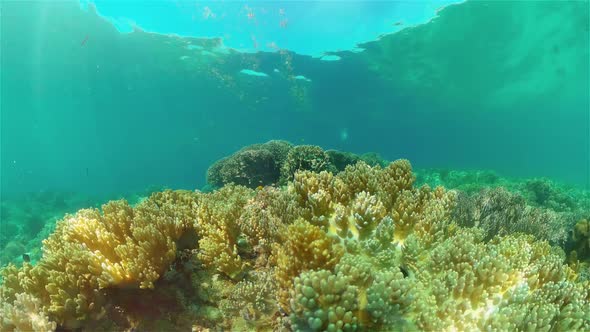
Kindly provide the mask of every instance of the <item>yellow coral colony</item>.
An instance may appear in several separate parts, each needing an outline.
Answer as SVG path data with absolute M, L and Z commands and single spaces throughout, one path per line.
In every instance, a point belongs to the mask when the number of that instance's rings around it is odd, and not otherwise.
M 499 236 L 485 243 L 481 230 L 458 227 L 450 218 L 457 194 L 443 188 L 415 187 L 411 164 L 406 160 L 398 160 L 383 168 L 360 162 L 335 175 L 329 172 L 297 172 L 285 188 L 264 187 L 257 190 L 231 185 L 209 194 L 174 191 L 158 192 L 134 208 L 122 200 L 106 204 L 102 210 L 82 210 L 58 223 L 56 231 L 44 243 L 44 257 L 37 265 L 9 266 L 3 270 L 3 330 L 28 329 L 52 330 L 56 325 L 74 329 L 90 320 L 105 319 L 103 307 L 109 300 L 105 289 L 123 287 L 152 288 L 176 257 L 179 245 L 196 250 L 200 268 L 193 274 L 201 297 L 210 294 L 206 305 L 219 308 L 223 318 L 202 317 L 198 322 L 209 321 L 229 330 L 285 328 L 298 331 L 400 330 L 453 331 L 590 331 L 590 286 L 577 280 L 575 274 L 564 262 L 564 254 L 559 249 L 524 235 Z M 184 242 L 188 234 L 197 235 L 195 243 Z M 36 319 L 30 322 L 22 321 L 23 314 Z
M 339 263 L 316 268 L 303 268 L 291 287 L 290 314 L 294 330 L 325 330 L 330 331 L 364 329 L 394 330 L 405 329 L 464 331 L 491 330 L 567 330 L 582 331 L 590 329 L 590 305 L 587 285 L 575 282 L 572 270 L 563 263 L 563 253 L 544 242 L 536 242 L 530 237 L 519 235 L 496 238 L 485 244 L 482 235 L 477 229 L 461 229 L 449 219 L 456 194 L 443 188 L 413 187 L 414 178 L 408 161 L 399 160 L 382 169 L 360 163 L 335 176 L 328 173 L 297 173 L 290 189 L 304 208 L 307 222 L 319 227 L 345 247 L 347 252 Z
M 105 294 L 104 289 L 110 287 L 130 287 L 153 288 L 155 282 L 175 258 L 177 241 L 187 232 L 193 232 L 195 197 L 193 193 L 168 191 L 154 194 L 135 208 L 130 207 L 125 201 L 114 201 L 104 205 L 101 212 L 95 209 L 85 209 L 58 222 L 55 231 L 43 244 L 44 256 L 34 268 L 26 263 L 20 270 L 11 266 L 3 271 L 4 281 L 1 289 L 3 302 L 12 303 L 15 308 L 25 300 L 36 305 L 40 316 L 47 315 L 59 325 L 69 328 L 77 328 L 87 319 L 98 319 L 104 314 Z M 14 319 L 4 325 L 4 329 L 19 328 Z
M 224 187 L 218 191 L 206 195 L 201 199 L 197 209 L 197 217 L 196 222 L 199 238 L 199 257 L 206 266 L 217 270 L 232 278 L 236 278 L 243 271 L 244 265 L 238 251 L 238 238 L 240 234 L 240 229 L 238 221 L 243 208 L 246 204 L 253 191 L 244 187 L 231 185 Z

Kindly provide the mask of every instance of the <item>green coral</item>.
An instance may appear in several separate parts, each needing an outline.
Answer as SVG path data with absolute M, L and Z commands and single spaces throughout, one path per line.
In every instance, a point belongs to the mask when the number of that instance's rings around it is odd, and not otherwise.
M 359 155 L 353 153 L 340 151 L 336 150 L 326 150 L 325 152 L 330 157 L 330 161 L 338 172 L 343 171 L 346 167 L 350 165 L 354 165 L 361 161 L 362 161 L 371 166 L 379 166 L 383 167 L 387 166 L 387 162 L 376 153 L 367 153 Z
M 376 268 L 376 261 L 368 256 L 358 255 L 345 255 L 336 267 L 334 272 L 327 270 L 308 271 L 295 278 L 293 297 L 291 303 L 292 309 L 291 318 L 294 330 L 351 331 L 372 329 L 378 330 L 399 328 L 411 324 L 402 317 L 411 302 L 411 285 L 398 267 Z
M 208 169 L 207 176 L 207 182 L 217 187 L 221 187 L 227 184 L 234 184 L 246 186 L 252 188 L 277 183 L 281 174 L 281 168 L 292 146 L 289 142 L 273 140 L 262 144 L 256 144 L 245 147 L 231 155 L 216 162 Z
M 343 171 L 346 167 L 362 161 L 371 166 L 380 166 L 384 167 L 388 164 L 378 154 L 368 153 L 361 155 L 333 150 L 324 151 L 320 146 L 304 145 L 295 146 L 286 141 L 272 140 L 265 143 L 249 145 L 230 155 L 215 162 L 207 171 L 207 182 L 209 187 L 218 188 L 228 184 L 242 185 L 251 188 L 263 187 L 270 185 L 284 184 L 288 181 L 293 179 L 294 174 L 298 171 L 308 170 L 314 172 L 325 170 L 335 173 Z
M 316 331 L 356 331 L 360 325 L 359 318 L 356 314 L 359 307 L 359 296 L 357 287 L 350 285 L 350 277 L 342 275 L 333 275 L 331 271 L 323 270 L 304 272 L 294 280 L 294 294 L 292 302 L 292 326 L 294 331 L 305 331 L 309 330 Z
M 548 209 L 529 205 L 523 196 L 501 188 L 484 189 L 475 194 L 469 195 L 461 193 L 457 201 L 457 206 L 453 212 L 453 217 L 460 225 L 468 227 L 474 226 L 484 230 L 486 241 L 497 235 L 506 235 L 519 232 L 533 235 L 540 240 L 546 240 L 553 244 L 564 246 L 568 236 L 568 230 L 575 221 L 575 216 L 570 213 L 558 212 Z
M 281 167 L 281 182 L 285 183 L 292 180 L 296 172 L 300 170 L 308 170 L 314 172 L 329 171 L 336 172 L 335 167 L 331 164 L 329 155 L 321 148 L 317 146 L 307 145 L 299 145 L 290 150 L 285 161 Z
M 432 186 L 443 186 L 449 189 L 456 189 L 471 195 L 476 194 L 481 191 L 501 187 L 512 193 L 521 195 L 526 201 L 527 205 L 548 209 L 558 212 L 569 212 L 577 215 L 588 213 L 590 205 L 590 192 L 573 186 L 557 182 L 544 178 L 526 179 L 503 177 L 493 171 L 483 170 L 456 170 L 434 169 L 418 170 L 417 184 L 428 184 Z

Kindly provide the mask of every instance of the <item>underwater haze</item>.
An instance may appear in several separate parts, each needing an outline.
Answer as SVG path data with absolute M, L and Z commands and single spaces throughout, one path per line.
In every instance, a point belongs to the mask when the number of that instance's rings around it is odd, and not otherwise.
M 177 188 L 202 187 L 207 165 L 247 144 L 279 139 L 360 153 L 376 152 L 388 159 L 408 158 L 418 167 L 444 167 L 464 169 L 491 169 L 509 176 L 544 176 L 582 186 L 589 186 L 589 161 L 588 1 L 470 1 L 445 7 L 429 22 L 405 28 L 403 20 L 391 20 L 392 33 L 361 44 L 350 50 L 326 49 L 325 58 L 281 48 L 283 41 L 277 39 L 273 50 L 243 52 L 225 46 L 224 31 L 205 39 L 147 32 L 138 27 L 133 32 L 121 32 L 94 7 L 83 8 L 75 1 L 8 2 L 2 2 L 2 194 L 49 190 L 65 190 L 85 192 L 127 192 L 155 185 Z M 290 4 L 303 11 L 314 3 L 296 2 Z M 333 12 L 338 10 L 339 2 L 330 2 Z M 350 36 L 340 32 L 337 37 L 346 41 Z M 202 7 L 195 7 L 195 15 L 202 15 Z M 351 37 L 358 27 L 350 25 Z M 307 40 L 312 43 L 315 36 L 308 34 Z

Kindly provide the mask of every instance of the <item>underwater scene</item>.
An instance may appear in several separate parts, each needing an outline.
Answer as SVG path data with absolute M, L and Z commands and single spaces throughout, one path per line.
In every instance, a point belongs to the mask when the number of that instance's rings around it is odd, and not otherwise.
M 590 331 L 590 1 L 534 1 L 424 0 L 418 1 L 288 0 L 213 1 L 13 0 L 0 2 L 0 331 Z

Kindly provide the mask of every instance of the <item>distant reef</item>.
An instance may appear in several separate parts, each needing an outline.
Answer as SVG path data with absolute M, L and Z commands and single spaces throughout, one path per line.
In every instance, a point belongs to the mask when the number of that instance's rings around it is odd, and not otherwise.
M 317 172 L 326 171 L 337 173 L 343 171 L 346 166 L 355 164 L 361 160 L 371 166 L 379 165 L 383 166 L 388 163 L 374 152 L 361 155 L 333 150 L 323 150 L 320 146 L 308 145 L 294 145 L 289 142 L 280 140 L 272 140 L 265 143 L 249 145 L 230 155 L 215 162 L 207 171 L 207 183 L 213 188 L 218 188 L 228 184 L 242 185 L 253 189 L 259 186 L 285 184 L 294 177 L 295 172 L 305 170 Z

